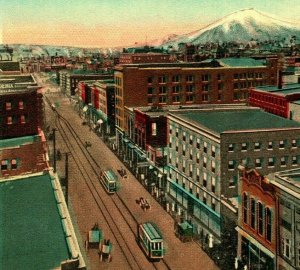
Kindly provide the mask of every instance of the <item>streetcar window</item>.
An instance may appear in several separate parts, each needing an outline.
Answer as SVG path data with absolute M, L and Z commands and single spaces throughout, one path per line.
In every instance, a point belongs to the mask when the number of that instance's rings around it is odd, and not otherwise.
M 116 183 L 109 183 L 109 187 L 114 188 L 115 184 Z

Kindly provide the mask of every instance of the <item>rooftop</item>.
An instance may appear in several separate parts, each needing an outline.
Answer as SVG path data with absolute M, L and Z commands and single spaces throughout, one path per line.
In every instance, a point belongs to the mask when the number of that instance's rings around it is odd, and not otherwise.
M 0 70 L 5 71 L 3 72 L 10 71 L 20 71 L 20 64 L 19 62 L 9 61 L 0 61 Z
M 50 174 L 44 175 L 34 176 L 17 180 L 6 181 L 0 182 L 0 211 L 1 215 L 0 224 L 0 240 L 1 260 L 0 269 L 31 269 L 53 269 L 60 266 L 61 262 L 69 258 L 69 254 L 68 247 L 64 233 L 60 216 L 53 192 Z
M 16 137 L 8 139 L 1 139 L 0 142 L 0 149 L 5 148 L 11 148 L 26 144 L 32 144 L 32 143 L 40 140 L 40 136 L 36 135 L 32 135 L 34 136 L 28 136 Z
M 285 96 L 293 94 L 300 94 L 300 84 L 298 83 L 293 83 L 291 84 L 283 84 L 282 89 L 280 89 L 276 86 L 260 86 L 255 88 L 255 90 L 263 91 L 266 92 L 273 93 L 277 95 Z
M 216 61 L 218 62 L 220 66 L 227 67 L 259 67 L 266 66 L 266 61 L 264 60 L 258 60 L 251 58 L 247 58 L 241 57 L 243 58 L 228 58 L 212 59 L 208 59 L 201 62 L 207 63 L 211 63 L 212 61 Z
M 145 230 L 152 241 L 153 240 L 161 240 L 162 238 L 162 236 L 158 229 L 155 225 L 149 222 L 147 222 L 142 225 Z
M 229 131 L 243 131 L 252 130 L 269 129 L 292 128 L 300 128 L 300 123 L 295 121 L 283 118 L 263 111 L 259 109 L 249 108 L 238 110 L 239 109 L 223 110 L 200 110 L 196 111 L 180 112 L 176 113 L 176 116 L 193 123 L 199 125 L 203 126 L 219 134 Z

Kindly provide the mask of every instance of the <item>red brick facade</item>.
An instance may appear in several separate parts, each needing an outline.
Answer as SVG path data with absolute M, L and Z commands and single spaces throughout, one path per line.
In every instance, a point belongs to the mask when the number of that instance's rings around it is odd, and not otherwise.
M 171 63 L 175 61 L 175 60 L 172 56 L 168 54 L 156 53 L 122 53 L 120 56 L 119 60 L 119 64 L 129 64 L 148 63 Z

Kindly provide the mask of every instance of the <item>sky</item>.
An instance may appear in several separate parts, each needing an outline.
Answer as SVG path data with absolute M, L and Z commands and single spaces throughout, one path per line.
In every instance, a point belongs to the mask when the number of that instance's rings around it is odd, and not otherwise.
M 179 34 L 188 33 L 200 29 L 210 23 L 240 9 L 251 8 L 271 14 L 290 21 L 300 21 L 300 0 L 180 0 L 2 0 L 0 14 L 0 43 L 7 44 L 38 44 L 92 47 L 116 47 L 129 46 L 138 43 L 143 43 L 164 37 L 173 34 Z

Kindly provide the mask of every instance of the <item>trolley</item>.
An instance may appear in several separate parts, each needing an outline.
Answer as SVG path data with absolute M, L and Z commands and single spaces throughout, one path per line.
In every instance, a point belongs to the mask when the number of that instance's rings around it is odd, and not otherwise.
M 164 257 L 163 256 L 164 253 L 163 248 L 164 248 L 162 235 L 158 229 L 155 224 L 148 222 L 147 223 L 139 224 L 138 227 L 138 242 L 144 252 L 148 258 L 148 259 L 153 260 L 159 260 Z
M 117 190 L 117 181 L 118 179 L 115 173 L 110 169 L 103 172 L 100 176 L 100 181 L 103 186 L 107 192 L 107 193 L 112 194 L 114 194 Z
M 103 234 L 101 229 L 99 229 L 98 223 L 95 223 L 95 224 L 91 230 L 87 233 L 87 238 L 85 242 L 85 247 L 87 252 L 89 249 L 90 248 L 99 248 L 102 240 L 103 240 Z

